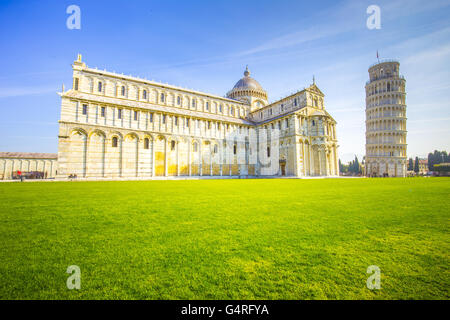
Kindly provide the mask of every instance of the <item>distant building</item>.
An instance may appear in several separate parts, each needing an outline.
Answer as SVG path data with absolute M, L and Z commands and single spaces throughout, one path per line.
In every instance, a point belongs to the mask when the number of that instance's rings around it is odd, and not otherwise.
M 49 153 L 35 153 L 13 152 L 0 152 L 0 180 L 9 180 L 17 177 L 17 172 L 20 171 L 23 176 L 30 178 L 53 178 L 56 176 L 57 164 L 57 154 Z
M 437 164 L 433 165 L 433 175 L 438 176 L 450 176 L 450 163 L 439 163 L 441 164 Z
M 429 171 L 428 164 L 428 160 L 426 159 L 419 159 L 419 175 L 427 175 Z
M 369 73 L 370 79 L 365 85 L 366 96 L 366 175 L 371 177 L 376 176 L 405 177 L 407 173 L 407 145 L 406 140 L 407 136 L 406 125 L 406 102 L 405 81 L 404 77 L 399 74 L 399 62 L 395 61 L 383 61 L 369 67 Z

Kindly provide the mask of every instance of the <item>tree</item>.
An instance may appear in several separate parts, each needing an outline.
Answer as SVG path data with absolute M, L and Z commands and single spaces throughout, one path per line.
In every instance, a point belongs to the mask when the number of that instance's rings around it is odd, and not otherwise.
M 409 158 L 408 169 L 408 171 L 412 171 L 413 169 L 413 159 L 411 158 Z
M 357 156 L 355 156 L 355 160 L 349 162 L 348 167 L 348 172 L 354 173 L 355 174 L 362 173 L 361 167 L 358 160 Z
M 428 156 L 428 167 L 430 171 L 434 171 L 434 165 L 442 163 L 446 163 L 450 162 L 450 155 L 445 151 L 440 151 L 436 150 L 432 153 L 429 153 Z
M 433 155 L 434 154 L 430 153 L 428 155 L 428 167 L 429 171 L 433 171 Z
M 419 173 L 419 158 L 417 157 L 416 156 L 414 166 L 414 170 L 416 174 Z
M 359 162 L 357 156 L 355 156 L 354 167 L 354 173 L 358 174 L 358 172 L 359 174 L 361 170 Z
M 343 173 L 352 172 L 349 169 L 349 165 L 343 164 L 342 163 L 340 159 L 339 160 L 339 169 L 341 173 Z

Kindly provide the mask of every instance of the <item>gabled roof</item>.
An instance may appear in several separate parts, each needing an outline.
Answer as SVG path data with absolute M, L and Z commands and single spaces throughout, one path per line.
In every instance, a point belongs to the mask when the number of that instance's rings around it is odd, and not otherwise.
M 325 110 L 315 109 L 313 113 L 311 115 L 315 116 L 326 115 L 324 111 Z
M 308 107 L 306 108 L 313 109 L 313 112 L 308 115 L 313 116 L 324 116 L 328 117 L 335 123 L 337 123 L 335 119 L 324 109 L 317 109 L 310 107 Z
M 305 90 L 310 91 L 323 97 L 324 95 L 321 91 L 317 86 L 315 83 L 313 84 Z

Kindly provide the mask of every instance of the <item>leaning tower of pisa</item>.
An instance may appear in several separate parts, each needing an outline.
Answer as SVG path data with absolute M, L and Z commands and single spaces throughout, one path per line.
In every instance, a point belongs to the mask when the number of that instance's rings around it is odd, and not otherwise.
M 366 175 L 372 177 L 381 177 L 385 176 L 394 177 L 406 177 L 407 149 L 406 139 L 407 135 L 406 127 L 405 80 L 399 73 L 400 62 L 389 60 L 376 63 L 369 68 L 369 80 L 366 84 L 366 147 L 365 170 Z

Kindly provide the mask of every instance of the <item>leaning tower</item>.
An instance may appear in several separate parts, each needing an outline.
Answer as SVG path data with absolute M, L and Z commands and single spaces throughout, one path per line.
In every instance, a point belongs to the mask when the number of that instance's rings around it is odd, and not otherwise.
M 365 169 L 366 176 L 373 177 L 405 177 L 407 169 L 406 165 L 407 161 L 406 127 L 405 80 L 399 73 L 400 62 L 389 60 L 376 63 L 369 68 L 369 75 L 370 79 L 366 84 L 366 146 Z

